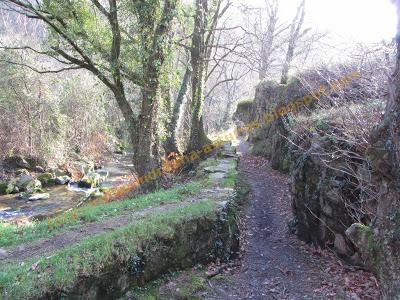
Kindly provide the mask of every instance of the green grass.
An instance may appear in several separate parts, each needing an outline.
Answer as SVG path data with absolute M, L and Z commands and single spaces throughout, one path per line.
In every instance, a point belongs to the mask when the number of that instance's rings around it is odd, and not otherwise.
M 65 213 L 54 218 L 46 220 L 34 222 L 29 225 L 14 225 L 0 224 L 0 247 L 11 247 L 34 240 L 44 238 L 48 238 L 65 231 L 69 229 L 73 229 L 83 224 L 98 221 L 123 214 L 127 212 L 139 211 L 148 208 L 170 203 L 178 203 L 184 201 L 189 197 L 197 194 L 206 186 L 211 182 L 203 181 L 192 182 L 184 185 L 179 185 L 169 190 L 165 190 L 150 194 L 140 196 L 132 199 L 95 206 L 85 206 L 77 209 L 71 212 Z
M 230 163 L 230 169 L 226 175 L 223 181 L 222 186 L 226 188 L 231 187 L 229 188 L 234 188 L 236 185 L 238 177 L 237 164 L 238 163 L 234 160 L 233 159 Z
M 88 238 L 76 245 L 59 251 L 49 257 L 38 260 L 32 260 L 22 263 L 8 264 L 0 266 L 0 298 L 5 299 L 16 299 L 39 298 L 50 291 L 67 289 L 75 284 L 81 276 L 99 276 L 104 270 L 117 264 L 122 266 L 128 264 L 129 260 L 137 251 L 137 245 L 141 242 L 152 240 L 157 240 L 157 236 L 173 236 L 179 225 L 189 219 L 203 217 L 215 218 L 215 212 L 217 204 L 213 201 L 204 201 L 167 213 L 156 214 L 146 219 L 136 221 L 130 225 L 110 233 L 103 234 Z

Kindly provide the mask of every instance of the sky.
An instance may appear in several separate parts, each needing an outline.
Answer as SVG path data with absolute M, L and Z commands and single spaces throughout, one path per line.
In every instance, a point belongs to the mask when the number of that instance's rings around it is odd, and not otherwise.
M 395 35 L 397 20 L 396 11 L 394 5 L 388 0 L 306 0 L 306 21 L 310 27 L 324 31 L 328 31 L 333 38 L 338 42 L 344 41 L 372 43 L 373 42 L 379 42 L 384 39 L 391 40 Z M 294 16 L 296 8 L 301 0 L 278 0 L 279 2 L 282 19 L 288 21 Z M 243 2 L 253 6 L 262 5 L 264 0 L 244 0 Z

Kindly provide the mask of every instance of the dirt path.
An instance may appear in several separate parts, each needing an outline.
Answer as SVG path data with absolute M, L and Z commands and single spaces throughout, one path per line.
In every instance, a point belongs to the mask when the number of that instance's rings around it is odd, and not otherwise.
M 222 280 L 220 276 L 210 281 L 210 286 L 214 288 L 212 294 L 202 295 L 207 299 L 379 299 L 374 295 L 368 296 L 367 288 L 377 289 L 372 275 L 363 271 L 359 271 L 349 267 L 344 267 L 329 251 L 318 251 L 301 243 L 293 236 L 288 233 L 287 224 L 291 214 L 287 177 L 271 169 L 267 160 L 247 154 L 247 145 L 242 143 L 238 148 L 238 152 L 241 152 L 240 171 L 248 180 L 252 189 L 249 206 L 242 218 L 245 226 L 244 241 L 245 239 L 244 254 L 239 268 Z M 357 294 L 360 287 L 366 289 Z M 361 282 L 359 286 L 352 286 L 358 282 Z

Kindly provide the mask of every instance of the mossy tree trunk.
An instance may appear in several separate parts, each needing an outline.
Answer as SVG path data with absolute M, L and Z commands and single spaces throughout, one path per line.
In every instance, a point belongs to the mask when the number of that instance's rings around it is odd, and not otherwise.
M 167 155 L 168 154 L 173 152 L 177 153 L 179 152 L 177 147 L 176 136 L 176 129 L 179 117 L 180 110 L 182 106 L 184 98 L 187 93 L 188 89 L 191 79 L 192 75 L 192 71 L 190 67 L 187 67 L 185 72 L 179 92 L 173 108 L 172 113 L 170 120 L 167 125 L 167 132 L 168 136 L 164 144 L 164 149 Z
M 191 57 L 192 76 L 191 85 L 192 85 L 191 114 L 191 127 L 188 147 L 187 151 L 199 150 L 204 145 L 209 142 L 209 140 L 204 130 L 203 118 L 202 118 L 204 98 L 204 93 L 208 64 L 208 59 L 211 54 L 211 48 L 213 41 L 213 31 L 217 25 L 219 8 L 220 10 L 221 1 L 218 2 L 211 27 L 208 26 L 208 17 L 209 13 L 208 0 L 196 0 L 196 10 L 194 24 L 194 28 L 192 36 Z
M 177 3 L 177 0 L 168 0 L 164 2 L 161 19 L 158 24 L 154 24 L 154 17 L 158 12 L 158 2 L 148 8 L 150 9 L 138 11 L 141 34 L 141 45 L 143 53 L 143 86 L 141 89 L 141 113 L 138 121 L 135 140 L 135 144 L 136 152 L 134 158 L 134 162 L 135 170 L 139 177 L 147 176 L 161 167 L 161 163 L 159 151 L 159 142 L 157 118 L 159 110 L 161 87 L 161 77 L 163 70 L 163 66 L 167 55 L 168 33 L 171 29 Z M 154 176 L 150 182 L 148 179 L 142 188 L 145 191 L 151 191 L 159 187 L 160 177 Z

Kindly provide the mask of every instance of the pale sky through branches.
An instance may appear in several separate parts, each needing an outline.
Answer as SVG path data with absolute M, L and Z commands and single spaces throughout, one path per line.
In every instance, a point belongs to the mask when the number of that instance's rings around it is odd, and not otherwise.
M 365 43 L 376 42 L 392 39 L 395 35 L 397 18 L 396 13 L 396 9 L 390 0 L 306 0 L 306 21 L 310 27 L 323 31 L 329 31 L 332 37 L 336 39 L 339 43 L 341 41 L 367 42 Z M 294 16 L 297 7 L 300 0 L 279 0 L 280 12 L 283 20 L 288 21 Z M 253 6 L 261 6 L 266 2 L 263 0 L 242 1 L 242 0 L 238 2 Z

